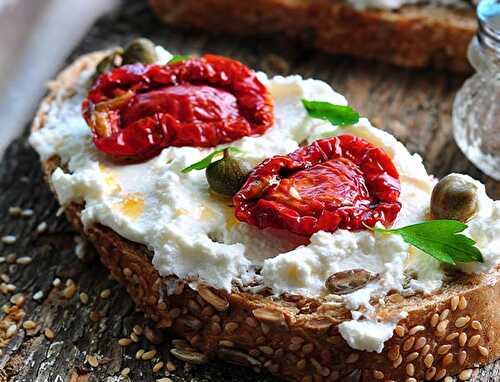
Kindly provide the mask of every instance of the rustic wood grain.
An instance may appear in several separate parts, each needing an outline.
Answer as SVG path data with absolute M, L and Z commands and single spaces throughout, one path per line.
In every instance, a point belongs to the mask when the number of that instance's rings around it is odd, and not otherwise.
M 19 238 L 14 245 L 0 245 L 2 283 L 13 283 L 26 298 L 24 319 L 39 323 L 38 332 L 19 330 L 0 354 L 0 381 L 69 381 L 74 382 L 127 380 L 118 376 L 125 366 L 131 369 L 129 376 L 131 381 L 152 381 L 160 377 L 152 372 L 154 362 L 136 360 L 134 356 L 138 348 L 157 349 L 160 354 L 154 360 L 170 360 L 168 337 L 159 345 L 153 345 L 142 337 L 139 343 L 123 348 L 118 345 L 118 339 L 129 335 L 134 324 L 150 325 L 134 307 L 124 290 L 111 279 L 90 250 L 82 261 L 75 256 L 74 233 L 64 219 L 56 216 L 58 206 L 43 180 L 37 156 L 27 144 L 26 133 L 10 145 L 0 165 L 0 236 L 14 234 Z M 330 83 L 339 91 L 345 94 L 353 105 L 377 125 L 391 131 L 413 151 L 421 153 L 429 170 L 438 176 L 454 171 L 467 173 L 483 181 L 492 197 L 500 199 L 500 184 L 484 176 L 468 162 L 452 140 L 450 115 L 453 96 L 464 79 L 447 74 L 431 72 L 413 72 L 376 63 L 329 56 L 313 52 L 276 36 L 268 36 L 256 39 L 235 39 L 231 37 L 210 35 L 201 32 L 168 28 L 160 24 L 142 2 L 127 0 L 117 12 L 99 21 L 67 61 L 83 53 L 123 43 L 132 37 L 144 34 L 175 53 L 184 54 L 211 52 L 236 57 L 251 66 L 275 74 L 299 73 L 306 77 L 317 77 Z M 224 364 L 190 367 L 175 361 L 177 368 L 169 377 L 174 381 L 278 381 L 272 377 L 255 374 L 249 370 Z M 500 374 L 500 361 L 493 365 L 475 371 L 472 381 L 498 381 Z M 7 212 L 10 205 L 34 209 L 34 216 L 30 218 L 13 217 Z M 64 284 L 70 278 L 77 284 L 77 292 L 70 300 L 63 297 Z M 33 263 L 26 265 L 8 264 L 9 255 L 33 257 Z M 49 228 L 42 234 L 35 234 L 37 225 L 44 220 Z M 100 359 L 99 367 L 93 367 L 85 360 L 90 355 Z M 88 293 L 91 302 L 82 305 L 78 297 L 80 292 Z M 43 334 L 44 328 L 51 328 L 56 334 L 51 342 Z M 13 292 L 0 295 L 0 305 L 8 304 Z M 100 292 L 109 288 L 112 294 L 107 300 L 99 297 Z M 54 278 L 60 278 L 63 284 L 60 288 L 52 286 Z M 32 296 L 41 290 L 43 298 L 36 302 Z

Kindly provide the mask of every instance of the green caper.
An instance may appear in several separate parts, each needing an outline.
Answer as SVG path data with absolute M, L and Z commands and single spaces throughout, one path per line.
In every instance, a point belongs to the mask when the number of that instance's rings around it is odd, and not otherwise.
M 97 64 L 95 72 L 91 79 L 91 86 L 99 76 L 104 73 L 111 71 L 116 68 L 121 66 L 122 62 L 123 49 L 120 46 L 112 51 L 106 56 Z
M 210 187 L 214 191 L 219 194 L 227 196 L 233 196 L 239 191 L 245 182 L 250 171 L 247 167 L 231 155 L 229 149 L 224 149 L 223 158 L 210 164 L 206 169 L 206 177 Z
M 157 62 L 158 58 L 156 51 L 155 44 L 151 40 L 144 38 L 138 38 L 133 40 L 125 47 L 125 51 L 123 55 L 123 65 L 130 64 L 138 63 L 151 64 Z
M 456 174 L 450 174 L 439 181 L 433 189 L 431 200 L 431 214 L 433 219 L 450 219 L 464 222 L 471 218 L 477 211 L 478 205 L 477 188 L 475 184 L 466 177 Z

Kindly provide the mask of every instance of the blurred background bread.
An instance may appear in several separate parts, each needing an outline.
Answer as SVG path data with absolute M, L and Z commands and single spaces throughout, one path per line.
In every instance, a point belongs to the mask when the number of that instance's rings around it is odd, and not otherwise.
M 283 33 L 300 40 L 307 45 L 331 53 L 346 54 L 366 58 L 379 60 L 406 67 L 417 68 L 431 67 L 449 70 L 455 72 L 470 71 L 466 56 L 467 47 L 476 30 L 473 4 L 457 1 L 459 4 L 447 6 L 424 3 L 420 5 L 406 5 L 394 10 L 356 9 L 346 1 L 336 0 L 260 0 L 244 1 L 222 0 L 149 0 L 150 4 L 160 18 L 167 23 L 181 26 L 201 28 L 211 31 L 253 35 L 275 32 Z

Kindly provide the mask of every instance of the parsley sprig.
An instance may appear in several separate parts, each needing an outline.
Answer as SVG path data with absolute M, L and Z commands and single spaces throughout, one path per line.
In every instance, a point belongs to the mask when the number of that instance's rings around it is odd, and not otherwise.
M 455 220 L 432 220 L 396 229 L 386 229 L 375 227 L 369 229 L 384 234 L 397 234 L 401 236 L 404 241 L 442 262 L 454 265 L 458 262 L 462 263 L 477 262 L 484 262 L 483 257 L 479 249 L 475 246 L 476 242 L 472 239 L 460 233 L 466 229 L 467 225 Z
M 239 149 L 235 147 L 228 147 L 215 150 L 205 157 L 199 161 L 181 170 L 182 173 L 186 173 L 190 172 L 194 170 L 202 170 L 207 168 L 212 162 L 214 158 L 215 157 L 223 153 L 225 149 L 229 149 L 230 152 L 238 154 L 242 153 L 243 152 Z
M 332 125 L 339 126 L 351 125 L 359 121 L 359 114 L 349 106 L 338 105 L 327 102 L 317 101 L 311 101 L 303 99 L 302 102 L 310 117 L 329 121 Z
M 185 61 L 191 59 L 191 55 L 174 55 L 168 62 L 168 64 L 173 64 L 179 62 Z

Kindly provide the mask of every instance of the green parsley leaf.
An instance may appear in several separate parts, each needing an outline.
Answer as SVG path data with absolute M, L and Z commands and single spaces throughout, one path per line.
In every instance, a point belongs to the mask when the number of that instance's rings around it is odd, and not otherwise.
M 194 170 L 201 170 L 205 169 L 211 164 L 215 156 L 222 154 L 224 152 L 225 148 L 221 148 L 214 151 L 199 161 L 181 170 L 182 173 L 187 173 Z M 242 153 L 242 151 L 234 147 L 227 147 L 231 152 L 236 153 Z
M 314 101 L 310 101 L 303 99 L 302 102 L 310 117 L 329 121 L 332 125 L 339 126 L 351 125 L 359 121 L 359 114 L 349 106 L 336 105 L 328 102 Z
M 476 242 L 472 239 L 460 233 L 466 229 L 467 225 L 461 222 L 454 220 L 432 220 L 396 229 L 371 228 L 373 231 L 385 234 L 398 234 L 408 243 L 440 261 L 454 265 L 458 262 L 464 263 L 473 262 L 484 262 L 481 252 L 474 245 Z
M 179 62 L 185 61 L 191 59 L 191 55 L 174 55 L 168 62 L 168 64 L 173 64 Z

